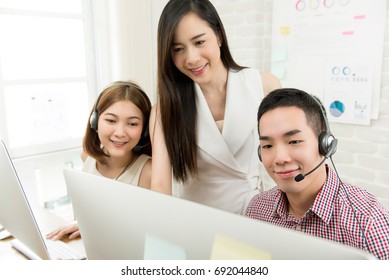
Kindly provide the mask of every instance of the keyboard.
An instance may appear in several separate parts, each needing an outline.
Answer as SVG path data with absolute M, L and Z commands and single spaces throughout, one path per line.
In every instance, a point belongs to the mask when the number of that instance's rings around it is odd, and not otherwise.
M 86 259 L 85 254 L 79 250 L 62 241 L 58 240 L 52 240 L 46 239 L 45 241 L 50 257 L 50 259 L 55 260 L 81 260 Z M 17 238 L 11 241 L 12 246 L 30 259 L 35 260 L 40 258 L 34 252 L 21 242 Z
M 59 240 L 54 240 L 46 239 L 45 242 L 52 260 L 81 260 L 86 259 L 86 257 L 84 253 L 71 246 L 64 242 Z

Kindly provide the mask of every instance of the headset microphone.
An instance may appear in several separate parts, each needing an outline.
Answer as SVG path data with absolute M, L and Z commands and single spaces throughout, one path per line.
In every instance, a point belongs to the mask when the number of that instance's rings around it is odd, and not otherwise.
M 327 158 L 325 157 L 316 167 L 307 173 L 305 174 L 301 174 L 297 175 L 294 179 L 297 183 L 298 182 L 302 181 L 305 177 L 306 176 L 312 173 L 313 172 L 322 165 Z
M 137 145 L 133 148 L 134 152 L 139 153 L 143 150 L 142 149 L 150 145 L 150 142 L 149 142 L 144 145 L 139 145 L 139 144 Z
M 146 145 L 136 145 L 134 148 L 134 152 L 139 153 L 140 153 L 143 147 L 148 146 Z
M 293 179 L 297 182 L 298 182 L 302 181 L 305 177 L 313 172 L 317 169 L 323 164 L 326 159 L 333 155 L 335 151 L 337 146 L 337 141 L 339 141 L 335 138 L 334 137 L 331 141 L 330 148 L 327 153 L 324 157 L 322 161 L 314 168 L 312 170 L 305 174 L 299 174 Z

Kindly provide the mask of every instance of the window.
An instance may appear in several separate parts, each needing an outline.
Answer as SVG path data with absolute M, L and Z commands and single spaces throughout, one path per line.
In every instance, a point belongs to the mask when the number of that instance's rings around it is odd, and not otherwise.
M 89 96 L 94 100 L 95 69 L 93 36 L 91 30 L 91 17 L 88 13 L 89 0 L 0 0 L 0 137 L 6 142 L 14 157 L 19 157 L 76 147 L 80 147 L 89 111 Z

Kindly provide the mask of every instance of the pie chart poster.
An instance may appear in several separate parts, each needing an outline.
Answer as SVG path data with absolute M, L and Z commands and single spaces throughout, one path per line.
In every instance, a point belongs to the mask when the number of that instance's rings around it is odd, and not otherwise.
M 328 61 L 326 69 L 327 73 L 327 77 L 325 85 L 324 96 L 324 103 L 326 107 L 327 116 L 330 121 L 342 123 L 369 125 L 371 119 L 373 94 L 373 72 L 367 60 L 365 64 L 364 59 L 355 60 L 351 57 L 347 58 L 333 58 Z

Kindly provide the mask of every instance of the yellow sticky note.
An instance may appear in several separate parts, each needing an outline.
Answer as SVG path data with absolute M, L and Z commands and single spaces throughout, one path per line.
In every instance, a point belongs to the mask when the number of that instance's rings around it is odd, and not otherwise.
M 271 254 L 265 251 L 253 246 L 248 244 L 229 237 L 218 234 L 219 235 L 215 235 L 211 255 L 211 259 L 216 260 L 267 260 L 271 259 Z
M 289 26 L 280 26 L 279 29 L 279 33 L 282 35 L 290 35 L 291 33 L 291 27 Z

